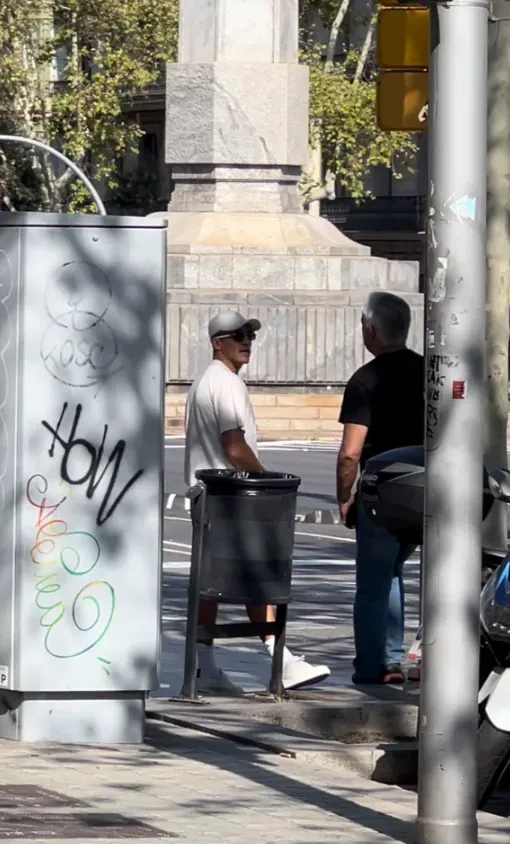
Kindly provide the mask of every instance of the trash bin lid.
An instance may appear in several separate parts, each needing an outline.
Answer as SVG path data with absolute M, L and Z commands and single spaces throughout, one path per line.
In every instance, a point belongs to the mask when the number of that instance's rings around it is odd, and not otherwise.
M 292 474 L 268 471 L 250 471 L 231 469 L 223 470 L 217 469 L 199 470 L 196 474 L 197 479 L 208 486 L 219 484 L 235 489 L 250 489 L 254 490 L 275 489 L 297 490 L 301 483 L 301 478 Z

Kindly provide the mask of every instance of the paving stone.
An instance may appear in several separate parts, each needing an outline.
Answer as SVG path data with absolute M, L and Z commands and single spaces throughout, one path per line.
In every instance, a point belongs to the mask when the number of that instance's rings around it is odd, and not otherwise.
M 0 740 L 0 753 L 3 763 L 0 775 L 0 838 L 28 838 L 32 840 L 91 838 L 99 844 L 131 837 L 140 843 L 172 837 L 188 844 L 238 844 L 241 828 L 243 844 L 321 844 L 344 842 L 351 844 L 415 844 L 416 794 L 340 773 L 334 768 L 274 756 L 181 728 L 149 724 L 146 746 L 114 749 L 44 746 L 29 748 Z M 510 801 L 502 795 L 493 805 L 498 814 L 480 813 L 479 844 L 507 844 L 510 834 Z M 39 757 L 46 762 L 44 778 L 36 770 L 28 777 L 23 765 L 36 762 Z M 19 802 L 24 793 L 25 807 L 7 810 L 1 798 Z M 86 809 L 69 813 L 68 802 L 74 807 L 78 799 L 87 805 Z M 146 767 L 148 759 L 157 764 Z

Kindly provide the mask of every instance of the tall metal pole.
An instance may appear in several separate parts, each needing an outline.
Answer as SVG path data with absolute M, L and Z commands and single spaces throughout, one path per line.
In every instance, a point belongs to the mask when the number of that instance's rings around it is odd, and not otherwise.
M 507 427 L 509 407 L 508 394 L 509 295 L 510 291 L 510 238 L 508 227 L 510 208 L 509 184 L 510 180 L 510 24 L 507 0 L 492 0 L 491 8 L 494 22 L 489 25 L 488 149 L 487 268 L 487 360 L 486 373 L 487 379 L 486 468 L 490 470 L 507 466 Z M 508 508 L 503 502 L 495 502 L 484 526 L 484 540 L 486 545 L 505 549 L 507 544 Z
M 476 844 L 476 748 L 479 647 L 479 607 L 481 576 L 483 431 L 484 404 L 486 168 L 487 62 L 488 0 L 455 0 L 446 4 L 431 4 L 431 45 L 429 126 L 430 138 L 427 295 L 427 376 L 425 521 L 423 611 L 423 662 L 419 749 L 418 844 Z

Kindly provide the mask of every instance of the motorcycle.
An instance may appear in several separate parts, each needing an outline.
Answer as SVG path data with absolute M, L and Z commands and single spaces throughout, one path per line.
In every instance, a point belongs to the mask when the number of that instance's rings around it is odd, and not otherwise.
M 480 608 L 482 653 L 485 658 L 485 677 L 479 693 L 480 721 L 478 732 L 479 739 L 478 758 L 478 804 L 481 809 L 497 787 L 510 765 L 510 554 L 507 553 L 486 581 L 482 591 Z M 495 499 L 510 504 L 510 474 L 508 470 L 499 469 L 489 475 L 489 486 Z
M 480 641 L 480 679 L 478 745 L 478 807 L 482 808 L 495 790 L 510 765 L 510 554 L 507 549 L 483 548 L 481 564 Z M 424 488 L 425 476 L 423 447 L 408 447 L 383 453 L 367 460 L 359 485 L 359 501 L 372 521 L 384 527 L 399 541 L 416 546 L 423 544 Z M 510 504 L 510 471 L 501 469 L 489 474 L 483 469 L 483 520 L 487 518 L 496 499 Z

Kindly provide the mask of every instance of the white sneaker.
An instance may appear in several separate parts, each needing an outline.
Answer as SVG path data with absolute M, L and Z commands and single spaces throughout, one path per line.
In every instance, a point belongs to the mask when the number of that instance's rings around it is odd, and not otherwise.
M 229 678 L 220 668 L 216 668 L 213 672 L 205 674 L 199 669 L 197 673 L 196 691 L 200 694 L 208 695 L 240 697 L 244 695 L 244 690 L 240 687 L 235 685 Z
M 284 661 L 283 672 L 282 677 L 285 690 L 294 690 L 320 683 L 330 676 L 330 669 L 324 665 L 312 665 L 307 662 L 304 657 L 297 657 L 294 656 Z

